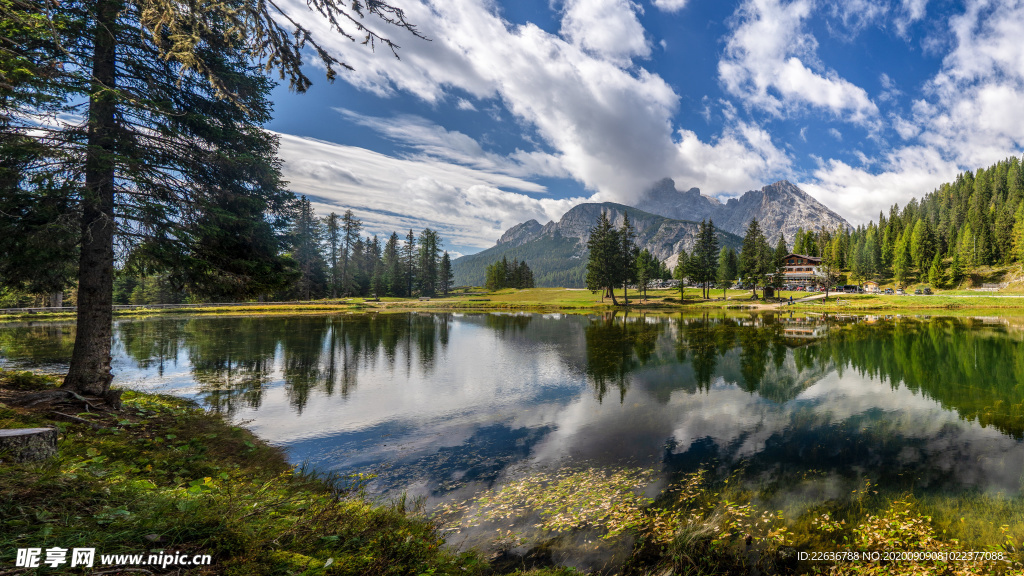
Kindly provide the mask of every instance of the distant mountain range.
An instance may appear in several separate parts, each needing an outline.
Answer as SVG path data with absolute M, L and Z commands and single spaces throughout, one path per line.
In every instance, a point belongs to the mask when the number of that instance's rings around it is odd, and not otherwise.
M 626 213 L 637 232 L 637 244 L 648 249 L 671 268 L 675 266 L 681 248 L 692 251 L 700 223 L 669 218 L 615 203 L 586 203 L 575 206 L 558 221 L 542 225 L 534 219 L 515 226 L 506 231 L 495 246 L 476 254 L 461 257 L 453 261 L 455 285 L 484 285 L 487 266 L 503 257 L 525 260 L 533 271 L 536 286 L 583 287 L 588 253 L 586 246 L 590 233 L 602 211 L 606 212 L 613 226 L 620 227 Z M 739 249 L 743 239 L 733 234 L 718 230 L 719 244 Z
M 586 203 L 575 206 L 558 221 L 544 224 L 531 220 L 509 228 L 492 248 L 453 260 L 453 268 L 456 285 L 484 285 L 486 266 L 504 257 L 526 261 L 533 271 L 537 286 L 583 287 L 588 252 L 585 245 L 601 211 L 607 212 L 613 225 L 619 227 L 626 213 L 638 232 L 637 243 L 673 268 L 681 248 L 692 251 L 700 221 L 711 218 L 718 230 L 719 244 L 739 249 L 747 226 L 751 219 L 757 218 L 770 243 L 774 244 L 782 233 L 791 244 L 798 228 L 809 229 L 850 227 L 848 222 L 788 181 L 781 181 L 723 203 L 702 195 L 696 187 L 682 193 L 676 189 L 674 181 L 665 178 L 645 193 L 635 207 L 612 203 Z
M 756 218 L 770 243 L 774 245 L 783 233 L 788 243 L 792 243 L 798 229 L 807 230 L 849 228 L 850 224 L 842 217 L 788 181 L 783 180 L 754 191 L 748 191 L 738 198 L 730 199 L 724 204 L 713 198 L 701 195 L 697 188 L 692 188 L 685 192 L 676 191 L 674 180 L 667 178 L 660 181 L 642 196 L 636 207 L 648 212 L 678 219 L 696 221 L 711 219 L 717 228 L 743 236 L 750 221 Z

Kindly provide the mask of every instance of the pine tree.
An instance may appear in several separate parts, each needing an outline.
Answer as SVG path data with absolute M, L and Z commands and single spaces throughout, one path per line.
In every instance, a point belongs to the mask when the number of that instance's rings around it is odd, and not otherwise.
M 897 242 L 894 262 L 893 266 L 894 276 L 898 285 L 905 286 L 909 280 L 910 270 L 913 264 L 910 247 L 912 234 L 911 229 L 906 229 Z
M 443 296 L 447 296 L 454 285 L 454 273 L 452 269 L 450 256 L 447 251 L 444 251 L 440 264 L 439 279 L 440 281 L 439 288 Z
M 399 244 L 399 238 L 396 232 L 393 232 L 385 245 L 383 253 L 383 271 L 385 291 L 387 295 L 395 297 L 402 296 L 404 293 L 405 287 L 403 267 Z
M 1012 259 L 1016 261 L 1024 261 L 1024 200 L 1018 204 L 1015 214 L 1015 221 L 1012 234 Z
M 708 299 L 710 286 L 717 278 L 718 260 L 718 242 L 713 222 L 702 221 L 699 228 L 697 241 L 692 254 L 688 262 L 690 272 L 689 276 L 692 281 L 697 282 L 701 285 L 703 297 Z
M 43 63 L 59 74 L 34 74 L 42 102 L 50 95 L 80 109 L 81 126 L 39 124 L 29 136 L 46 148 L 49 159 L 62 158 L 46 176 L 73 184 L 65 222 L 78 225 L 78 316 L 74 349 L 64 387 L 75 392 L 105 395 L 112 380 L 110 358 L 114 264 L 114 237 L 132 238 L 133 251 L 151 267 L 167 270 L 176 284 L 211 293 L 260 294 L 288 279 L 286 262 L 280 258 L 290 195 L 282 189 L 275 154 L 278 140 L 261 128 L 270 119 L 267 98 L 270 87 L 263 70 L 277 69 L 301 92 L 310 84 L 303 72 L 303 53 L 312 46 L 332 79 L 342 62 L 317 43 L 309 30 L 272 3 L 225 0 L 205 3 L 111 0 L 83 1 L 67 0 L 57 3 L 21 2 L 0 4 L 5 19 L 3 69 L 9 61 L 7 16 L 24 11 L 42 23 L 60 50 L 58 60 Z M 416 33 L 401 11 L 383 2 L 348 6 L 334 0 L 312 0 L 309 7 L 329 19 L 329 28 L 346 35 L 341 23 L 366 36 L 368 42 L 398 47 L 360 21 L 365 13 Z M 46 196 L 68 198 L 69 186 L 47 186 Z M 16 45 L 23 40 L 20 33 L 13 36 Z
M 928 274 L 929 283 L 938 288 L 941 284 L 942 274 L 942 260 L 940 254 L 936 253 L 932 261 Z
M 408 297 L 412 297 L 417 274 L 416 267 L 416 238 L 411 228 L 406 236 L 406 240 L 402 248 L 403 276 L 405 286 L 404 295 Z
M 438 283 L 438 268 L 440 252 L 440 239 L 437 233 L 427 227 L 421 233 L 419 243 L 419 249 L 417 257 L 418 267 L 418 282 L 420 294 L 424 296 L 435 296 Z
M 295 286 L 294 294 L 301 299 L 309 300 L 322 295 L 326 282 L 326 266 L 320 250 L 322 235 L 320 228 L 320 221 L 315 215 L 308 199 L 303 195 L 298 202 L 291 236 L 292 256 L 297 265 L 300 274 Z
M 635 275 L 636 271 L 635 264 L 638 253 L 638 248 L 635 243 L 636 239 L 636 232 L 629 220 L 628 213 L 623 212 L 623 222 L 619 231 L 620 249 L 621 253 L 618 268 L 620 276 L 619 280 L 622 284 L 624 295 L 624 304 L 628 306 L 628 284 L 635 279 Z
M 965 275 L 962 264 L 960 260 L 960 254 L 958 250 L 953 256 L 951 267 L 950 276 L 951 282 L 954 287 L 958 287 Z
M 588 262 L 586 268 L 586 282 L 587 288 L 593 291 L 603 290 L 603 294 L 611 297 L 614 305 L 618 305 L 614 293 L 614 289 L 622 275 L 620 269 L 622 265 L 622 242 L 618 231 L 613 228 L 606 212 L 602 211 L 595 226 L 590 231 L 590 236 L 587 244 L 589 252 Z
M 781 290 L 785 282 L 785 272 L 786 258 L 789 254 L 784 234 L 780 234 L 778 241 L 773 253 L 773 258 L 774 264 L 772 272 L 772 286 L 777 290 Z
M 678 255 L 677 264 L 673 271 L 673 278 L 679 281 L 680 293 L 681 300 L 685 300 L 685 288 L 688 278 L 687 278 L 689 263 L 689 256 L 685 249 L 686 248 L 681 248 Z
M 723 246 L 719 252 L 718 263 L 718 271 L 717 282 L 719 287 L 723 289 L 723 298 L 727 297 L 727 290 L 731 284 L 737 278 L 738 272 L 738 260 L 735 251 L 729 247 Z
M 739 273 L 744 282 L 751 285 L 753 292 L 753 298 L 757 297 L 757 285 L 766 285 L 767 275 L 773 267 L 774 261 L 774 253 L 768 245 L 765 237 L 756 219 L 752 219 L 748 225 L 743 242 L 739 259 Z
M 957 252 L 960 257 L 960 265 L 970 268 L 975 266 L 979 263 L 976 258 L 977 252 L 977 238 L 969 221 L 960 232 Z
M 342 250 L 341 254 L 342 264 L 340 284 L 343 295 L 350 295 L 356 288 L 355 283 L 350 273 L 349 266 L 352 259 L 353 247 L 356 241 L 360 238 L 359 234 L 362 228 L 362 222 L 356 218 L 351 210 L 346 210 L 341 220 L 341 228 Z
M 646 298 L 648 286 L 650 285 L 651 281 L 658 277 L 660 269 L 660 261 L 645 247 L 639 254 L 636 261 L 636 275 L 638 289 L 642 291 L 643 297 Z
M 324 220 L 325 235 L 325 239 L 327 247 L 327 261 L 329 269 L 331 298 L 336 298 L 338 295 L 338 290 L 340 282 L 340 272 L 338 268 L 338 260 L 341 238 L 340 234 L 339 217 L 335 212 L 331 212 Z

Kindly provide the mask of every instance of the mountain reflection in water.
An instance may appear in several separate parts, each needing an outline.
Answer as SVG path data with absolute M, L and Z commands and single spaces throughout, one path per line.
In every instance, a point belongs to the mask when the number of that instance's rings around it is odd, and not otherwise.
M 665 316 L 612 313 L 590 316 L 526 314 L 431 314 L 421 313 L 274 317 L 191 317 L 117 321 L 115 328 L 115 384 L 191 396 L 286 449 L 292 461 L 342 473 L 378 471 L 371 490 L 408 492 L 441 499 L 468 494 L 537 467 L 630 465 L 656 468 L 666 476 L 708 467 L 725 475 L 738 467 L 768 490 L 779 506 L 808 506 L 867 478 L 893 489 L 1019 493 L 1024 459 L 1024 353 L 1019 330 L 989 319 L 935 318 L 809 318 L 778 316 Z M 74 335 L 67 323 L 0 326 L 0 349 L 5 364 L 58 366 L 67 361 Z

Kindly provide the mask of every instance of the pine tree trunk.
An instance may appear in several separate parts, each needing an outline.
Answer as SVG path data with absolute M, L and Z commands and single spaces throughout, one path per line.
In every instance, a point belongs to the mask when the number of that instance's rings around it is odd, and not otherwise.
M 85 156 L 85 187 L 82 200 L 82 239 L 79 270 L 79 282 L 76 338 L 68 374 L 62 386 L 81 393 L 102 395 L 108 390 L 112 380 L 111 365 L 114 209 L 114 191 L 116 132 L 116 96 L 113 92 L 116 86 L 116 44 L 114 31 L 121 6 L 120 0 L 99 0 L 96 11 L 92 81 L 88 115 L 88 132 Z

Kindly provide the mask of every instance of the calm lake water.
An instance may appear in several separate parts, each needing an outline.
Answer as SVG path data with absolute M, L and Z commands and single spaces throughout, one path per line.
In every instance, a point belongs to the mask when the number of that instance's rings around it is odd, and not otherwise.
M 1011 499 L 1020 496 L 1024 466 L 1024 332 L 1004 319 L 863 317 L 831 320 L 782 316 L 681 316 L 518 314 L 419 314 L 269 317 L 191 317 L 117 321 L 114 333 L 115 385 L 186 395 L 246 426 L 286 451 L 292 461 L 339 473 L 376 472 L 370 491 L 424 496 L 428 506 L 478 493 L 533 470 L 569 467 L 639 467 L 657 471 L 652 493 L 676 475 L 704 468 L 723 476 L 742 470 L 742 479 L 758 487 L 764 507 L 795 517 L 820 502 L 848 494 L 869 479 L 883 490 L 933 494 L 979 494 Z M 73 324 L 0 325 L 0 364 L 60 369 L 70 356 Z

